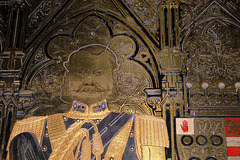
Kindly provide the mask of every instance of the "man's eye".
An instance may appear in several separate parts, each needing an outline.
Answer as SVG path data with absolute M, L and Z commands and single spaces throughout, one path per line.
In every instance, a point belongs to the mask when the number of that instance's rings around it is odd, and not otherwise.
M 96 70 L 95 72 L 94 70 L 94 75 L 96 76 L 100 76 L 103 75 L 103 72 L 100 70 Z
M 79 70 L 78 73 L 79 75 L 83 76 L 87 74 L 88 73 L 84 70 Z

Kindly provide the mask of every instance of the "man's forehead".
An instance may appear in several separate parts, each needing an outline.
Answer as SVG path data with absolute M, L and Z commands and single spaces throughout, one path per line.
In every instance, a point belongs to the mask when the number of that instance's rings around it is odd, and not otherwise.
M 111 66 L 114 64 L 112 64 L 110 59 L 115 57 L 110 57 L 114 55 L 103 53 L 96 55 L 92 54 L 87 51 L 80 51 L 70 56 L 70 63 L 71 67 L 76 67 L 80 66 L 85 67 L 98 67 Z

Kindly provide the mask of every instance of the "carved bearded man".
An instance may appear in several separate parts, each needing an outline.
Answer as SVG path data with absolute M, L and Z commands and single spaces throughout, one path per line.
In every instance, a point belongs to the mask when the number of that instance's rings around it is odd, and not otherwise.
M 64 76 L 61 95 L 61 99 L 66 102 L 73 101 L 69 108 L 70 110 L 66 113 L 62 113 L 46 116 L 40 116 L 30 117 L 16 122 L 11 135 L 8 146 L 9 150 L 8 159 L 13 160 L 23 160 L 27 159 L 42 160 L 48 159 L 51 160 L 88 160 L 92 159 L 101 160 L 151 160 L 158 160 L 165 159 L 165 148 L 169 146 L 166 124 L 164 120 L 153 116 L 111 112 L 108 107 L 107 99 L 111 99 L 116 98 L 116 92 L 117 88 L 114 82 L 114 70 L 118 68 L 116 57 L 112 50 L 100 45 L 89 45 L 71 53 L 64 65 L 66 71 Z

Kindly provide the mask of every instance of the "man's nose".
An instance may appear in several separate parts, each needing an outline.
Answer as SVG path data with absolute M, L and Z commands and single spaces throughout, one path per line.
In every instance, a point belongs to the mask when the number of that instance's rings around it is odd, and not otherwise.
M 84 85 L 92 86 L 94 83 L 93 75 L 89 75 L 85 78 Z

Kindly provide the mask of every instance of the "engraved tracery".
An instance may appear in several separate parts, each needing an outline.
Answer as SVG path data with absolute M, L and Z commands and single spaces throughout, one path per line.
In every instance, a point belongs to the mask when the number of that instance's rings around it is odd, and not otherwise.
M 240 40 L 235 33 L 239 33 L 239 28 L 228 23 L 220 21 L 214 21 L 207 24 L 202 31 L 201 35 L 191 40 L 187 46 L 187 50 L 191 52 L 191 62 L 189 66 L 188 79 L 187 81 L 193 83 L 193 87 L 191 90 L 192 95 L 191 102 L 194 104 L 203 105 L 207 100 L 210 105 L 231 104 L 237 104 L 238 99 L 236 93 L 234 93 L 235 88 L 234 85 L 235 82 L 239 81 L 240 77 L 239 67 L 240 55 L 240 48 L 239 46 Z M 199 87 L 198 86 L 205 83 L 209 85 L 205 88 L 203 86 Z M 205 95 L 205 89 L 208 89 L 208 95 Z M 225 93 L 223 96 L 221 90 L 225 89 Z M 229 30 L 228 27 L 229 26 L 233 27 L 233 30 Z
M 201 38 L 196 38 L 191 44 L 191 49 L 193 52 L 192 57 L 194 60 L 192 64 L 193 70 L 198 77 L 198 81 L 203 78 L 203 80 L 214 82 L 217 82 L 218 80 L 227 79 L 229 83 L 236 81 L 240 77 L 240 73 L 238 71 L 238 67 L 239 67 L 238 63 L 240 58 L 239 51 L 240 48 L 236 46 L 240 41 L 237 37 L 233 43 L 231 39 L 235 36 L 232 36 L 230 30 L 227 29 L 223 23 L 217 21 L 217 22 L 210 24 L 205 30 Z

